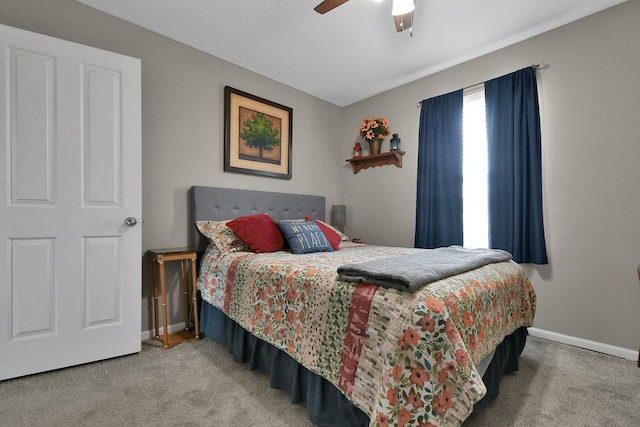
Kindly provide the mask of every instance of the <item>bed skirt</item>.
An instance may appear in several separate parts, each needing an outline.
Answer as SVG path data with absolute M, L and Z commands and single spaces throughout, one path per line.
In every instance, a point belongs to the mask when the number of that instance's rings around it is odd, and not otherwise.
M 222 311 L 203 301 L 201 309 L 200 328 L 206 337 L 228 348 L 237 363 L 248 363 L 251 370 L 259 369 L 269 374 L 271 388 L 287 390 L 290 394 L 292 403 L 306 402 L 308 418 L 316 425 L 331 427 L 363 427 L 369 425 L 369 418 L 363 411 L 356 407 L 330 382 L 308 370 L 294 360 L 291 356 L 254 336 L 225 315 Z M 496 349 L 494 356 L 482 378 L 488 391 L 484 398 L 474 405 L 474 411 L 484 408 L 490 400 L 498 396 L 500 380 L 504 374 L 518 369 L 518 359 L 524 347 L 528 333 L 526 327 L 517 330 L 503 341 Z

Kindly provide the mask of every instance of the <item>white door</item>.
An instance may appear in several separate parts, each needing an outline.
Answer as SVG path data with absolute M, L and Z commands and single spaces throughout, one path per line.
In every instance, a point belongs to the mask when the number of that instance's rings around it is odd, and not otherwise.
M 0 26 L 0 380 L 108 358 L 140 351 L 141 327 L 141 84 L 140 60 L 1 25 Z M 139 224 L 130 226 L 124 223 L 127 217 L 135 218 Z

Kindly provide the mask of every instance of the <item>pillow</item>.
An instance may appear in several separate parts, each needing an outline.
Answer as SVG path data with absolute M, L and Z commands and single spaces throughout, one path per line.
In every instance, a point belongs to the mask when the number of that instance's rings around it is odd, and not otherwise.
M 227 227 L 234 231 L 236 235 L 256 253 L 265 253 L 278 251 L 284 248 L 284 242 L 283 237 L 278 227 L 273 219 L 265 212 L 260 214 L 250 215 L 237 218 L 227 223 Z
M 321 221 L 315 220 L 317 224 L 324 234 L 327 239 L 331 245 L 333 250 L 335 251 L 339 250 L 339 244 L 342 239 L 340 235 L 331 227 L 331 228 L 325 224 Z M 313 218 L 305 216 L 305 221 L 310 221 L 314 220 Z
M 351 239 L 342 232 L 332 226 L 328 224 L 323 221 L 319 220 L 316 219 L 316 223 L 317 222 L 319 226 L 323 226 L 337 234 L 340 238 L 340 241 L 348 241 Z M 307 218 L 306 216 L 305 219 Z
M 277 221 L 277 225 L 284 236 L 294 254 L 301 254 L 317 252 L 328 252 L 333 251 L 332 246 L 321 229 L 318 225 L 315 220 L 305 221 L 285 221 Z
M 222 254 L 229 252 L 247 251 L 247 252 L 252 250 L 226 225 L 230 220 L 226 220 L 222 221 L 196 221 L 196 225 L 199 231 L 206 237 L 210 239 L 212 245 Z

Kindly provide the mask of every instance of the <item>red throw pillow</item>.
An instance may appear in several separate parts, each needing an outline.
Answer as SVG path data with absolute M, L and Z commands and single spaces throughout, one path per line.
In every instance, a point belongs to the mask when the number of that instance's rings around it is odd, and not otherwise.
M 334 251 L 339 250 L 339 245 L 341 240 L 341 236 L 331 229 L 319 221 L 315 221 L 331 245 Z M 305 216 L 305 221 L 315 220 L 311 217 Z
M 265 253 L 278 251 L 284 249 L 284 239 L 275 221 L 267 213 L 263 213 L 247 216 L 239 217 L 227 223 L 227 227 L 233 230 L 239 238 L 249 246 L 255 253 Z

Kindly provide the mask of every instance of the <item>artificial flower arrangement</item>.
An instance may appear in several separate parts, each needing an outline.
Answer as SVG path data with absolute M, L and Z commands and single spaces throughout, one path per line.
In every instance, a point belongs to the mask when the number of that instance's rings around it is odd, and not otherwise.
M 363 121 L 359 131 L 359 136 L 368 141 L 382 140 L 390 134 L 389 121 L 385 117 L 381 117 L 374 119 L 369 119 L 367 116 Z

